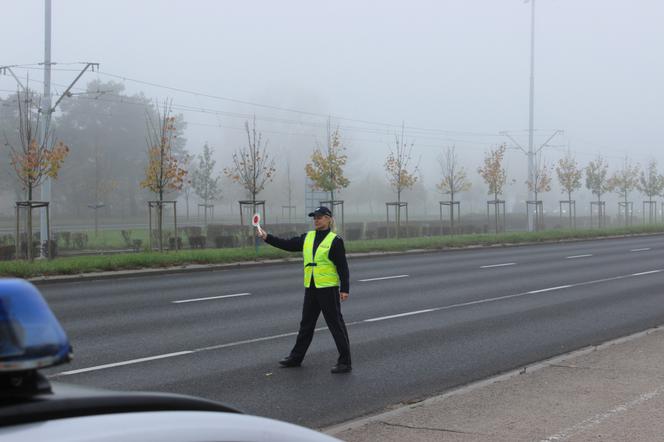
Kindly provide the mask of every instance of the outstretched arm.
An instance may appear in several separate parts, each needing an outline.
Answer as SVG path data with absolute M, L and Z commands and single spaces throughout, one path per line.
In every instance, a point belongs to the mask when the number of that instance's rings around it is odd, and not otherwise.
M 303 251 L 304 240 L 306 235 L 295 237 L 289 239 L 285 239 L 279 238 L 266 232 L 262 231 L 261 233 L 257 232 L 257 236 L 261 237 L 265 242 L 277 248 L 288 251 L 293 252 Z

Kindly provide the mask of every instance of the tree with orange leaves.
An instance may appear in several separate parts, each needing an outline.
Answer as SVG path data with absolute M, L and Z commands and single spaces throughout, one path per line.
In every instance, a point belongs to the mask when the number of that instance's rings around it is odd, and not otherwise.
M 566 202 L 569 206 L 568 214 L 569 220 L 569 227 L 571 228 L 576 225 L 575 214 L 576 216 L 576 207 L 575 203 L 572 199 L 572 193 L 582 187 L 582 182 L 583 170 L 579 168 L 576 160 L 572 154 L 569 151 L 564 158 L 559 159 L 556 171 L 559 183 L 561 187 L 561 191 L 567 194 L 569 200 L 561 202 L 561 213 L 562 211 L 562 204 Z
M 490 149 L 485 155 L 483 167 L 478 168 L 478 172 L 488 186 L 488 194 L 493 195 L 495 199 L 491 202 L 496 205 L 494 210 L 495 218 L 495 230 L 497 234 L 499 230 L 499 225 L 498 221 L 499 215 L 499 204 L 504 204 L 504 202 L 499 201 L 499 197 L 502 193 L 504 187 L 507 182 L 507 174 L 506 170 L 503 166 L 504 156 L 507 147 L 503 144 L 496 148 Z
M 157 207 L 157 216 L 159 243 L 159 249 L 163 251 L 163 208 L 164 194 L 171 191 L 177 191 L 182 189 L 187 172 L 182 163 L 173 153 L 173 146 L 177 136 L 176 117 L 171 114 L 171 106 L 170 102 L 165 102 L 162 111 L 156 110 L 156 119 L 147 113 L 147 125 L 148 163 L 145 169 L 145 179 L 140 183 L 141 187 L 148 189 L 156 194 L 158 198 Z
M 329 193 L 331 202 L 335 200 L 335 191 L 339 189 L 346 188 L 349 184 L 349 180 L 344 176 L 343 169 L 347 161 L 347 157 L 344 152 L 345 148 L 342 143 L 338 126 L 334 131 L 330 130 L 329 120 L 328 125 L 327 145 L 325 151 L 319 147 L 315 149 L 311 157 L 311 163 L 305 164 L 305 171 L 308 178 L 312 181 L 315 188 Z
M 7 143 L 10 149 L 10 161 L 17 178 L 26 194 L 28 206 L 27 219 L 28 228 L 27 237 L 27 247 L 28 259 L 32 261 L 32 212 L 33 192 L 47 177 L 54 179 L 58 178 L 58 173 L 65 159 L 69 152 L 69 148 L 61 141 L 56 142 L 52 131 L 48 126 L 48 121 L 44 122 L 40 120 L 40 101 L 35 102 L 31 90 L 27 89 L 22 93 L 17 91 L 18 113 L 18 146 Z M 42 130 L 41 125 L 45 123 L 46 127 Z M 42 240 L 47 242 L 48 238 Z

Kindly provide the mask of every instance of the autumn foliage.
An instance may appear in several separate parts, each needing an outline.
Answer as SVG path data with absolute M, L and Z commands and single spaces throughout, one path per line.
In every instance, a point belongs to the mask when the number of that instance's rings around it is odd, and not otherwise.
M 450 200 L 454 201 L 457 193 L 466 191 L 470 189 L 471 185 L 470 181 L 468 181 L 465 169 L 459 165 L 454 146 L 445 149 L 443 154 L 439 158 L 439 162 L 442 172 L 442 176 L 441 180 L 435 187 L 443 194 L 450 195 Z
M 578 166 L 576 161 L 572 155 L 568 153 L 566 156 L 558 161 L 558 165 L 556 169 L 558 180 L 563 191 L 567 193 L 569 201 L 571 201 L 571 196 L 574 191 L 580 189 L 582 185 L 582 171 Z
M 395 135 L 395 149 L 391 150 L 388 155 L 384 164 L 389 184 L 397 194 L 397 201 L 401 203 L 401 193 L 405 190 L 411 188 L 417 181 L 417 166 L 410 170 L 410 163 L 412 159 L 412 151 L 414 144 L 409 144 L 404 141 L 403 132 L 401 137 Z
M 148 115 L 147 121 L 148 131 L 148 163 L 145 169 L 145 179 L 140 183 L 141 187 L 148 189 L 159 196 L 159 201 L 163 200 L 164 193 L 171 191 L 176 191 L 182 188 L 187 172 L 173 153 L 173 144 L 176 137 L 176 117 L 171 115 L 170 105 L 165 104 L 162 112 L 157 111 L 157 122 Z
M 488 194 L 493 195 L 496 202 L 502 193 L 504 187 L 507 182 L 507 174 L 506 170 L 503 166 L 504 157 L 506 149 L 504 144 L 492 149 L 491 149 L 486 153 L 483 166 L 478 168 L 478 172 L 488 186 Z
M 601 201 L 601 196 L 611 189 L 608 179 L 608 163 L 599 154 L 595 160 L 591 161 L 586 168 L 586 187 L 591 190 L 592 194 L 597 196 L 598 202 Z
M 339 189 L 346 188 L 350 183 L 343 173 L 343 168 L 347 161 L 347 157 L 344 153 L 345 148 L 342 144 L 338 127 L 335 131 L 328 135 L 327 146 L 324 152 L 321 148 L 316 148 L 311 157 L 311 163 L 305 164 L 305 171 L 307 176 L 313 182 L 316 189 L 330 193 L 330 198 L 334 200 L 334 192 Z
M 526 183 L 530 191 L 534 193 L 535 199 L 537 202 L 539 193 L 549 192 L 551 189 L 551 175 L 550 168 L 543 159 L 542 162 L 538 161 L 536 166 L 533 171 L 533 175 L 532 179 L 527 180 Z
M 52 135 L 46 127 L 45 135 L 40 136 L 40 115 L 37 111 L 40 105 L 33 103 L 31 93 L 28 89 L 25 93 L 18 93 L 19 125 L 19 146 L 9 145 L 11 164 L 19 181 L 26 192 L 27 200 L 32 201 L 34 189 L 42 183 L 44 179 L 48 177 L 53 179 L 57 178 L 60 169 L 69 152 L 69 148 L 62 141 L 54 142 Z

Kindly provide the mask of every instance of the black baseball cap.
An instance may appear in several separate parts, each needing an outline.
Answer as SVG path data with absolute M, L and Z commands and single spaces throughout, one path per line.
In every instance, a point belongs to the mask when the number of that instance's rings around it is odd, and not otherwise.
M 331 217 L 332 213 L 329 208 L 328 208 L 324 206 L 321 206 L 314 209 L 314 211 L 308 214 L 309 217 L 313 217 L 319 215 L 324 216 L 326 215 Z

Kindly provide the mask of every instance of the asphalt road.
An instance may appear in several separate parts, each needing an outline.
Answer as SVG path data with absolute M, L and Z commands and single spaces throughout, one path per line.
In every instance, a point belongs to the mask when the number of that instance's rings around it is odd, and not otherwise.
M 342 305 L 348 326 L 354 365 L 351 375 L 331 375 L 329 369 L 336 361 L 336 350 L 329 331 L 319 329 L 302 368 L 279 369 L 276 362 L 290 351 L 297 330 L 303 294 L 301 262 L 186 274 L 45 285 L 40 288 L 71 338 L 75 351 L 75 362 L 49 371 L 59 381 L 117 389 L 166 391 L 197 395 L 232 404 L 247 412 L 320 428 L 440 393 L 448 389 L 579 348 L 643 330 L 664 323 L 664 235 L 559 244 L 427 253 L 351 259 L 351 298 Z

